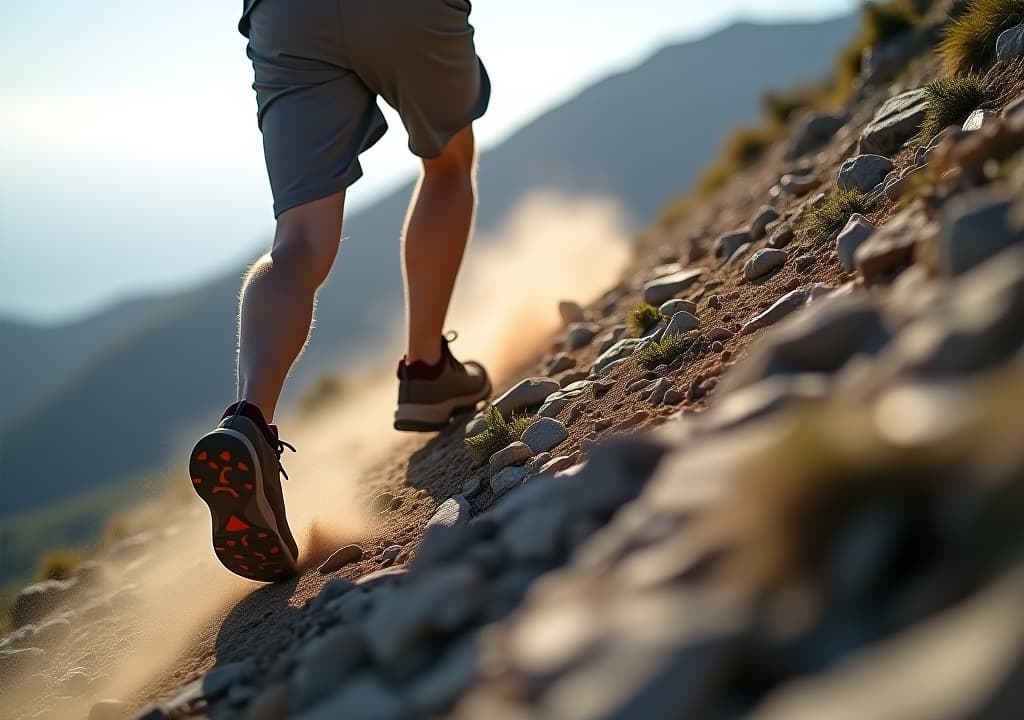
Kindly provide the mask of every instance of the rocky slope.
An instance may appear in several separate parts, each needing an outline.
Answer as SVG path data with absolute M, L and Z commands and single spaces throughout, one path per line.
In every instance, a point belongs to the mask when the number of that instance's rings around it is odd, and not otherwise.
M 800 116 L 785 140 L 708 203 L 666 232 L 653 256 L 640 258 L 622 282 L 590 308 L 564 303 L 565 329 L 531 375 L 494 401 L 498 413 L 537 416 L 516 442 L 475 464 L 462 447 L 467 434 L 482 448 L 502 423 L 481 416 L 427 441 L 414 441 L 365 480 L 379 520 L 370 538 L 338 552 L 293 585 L 254 592 L 184 655 L 204 661 L 139 695 L 93 705 L 90 717 L 331 718 L 739 718 L 1018 718 L 1024 665 L 1024 530 L 1024 100 L 1024 60 L 1008 43 L 983 80 L 987 99 L 961 126 L 918 138 L 933 98 L 921 90 L 940 73 L 929 46 L 946 19 L 938 15 L 922 28 L 875 52 L 901 58 L 896 82 L 869 72 L 843 112 Z M 131 586 L 89 594 L 91 566 L 65 586 L 27 589 L 20 604 L 19 631 L 5 639 L 0 662 L 4 686 L 34 690 L 17 717 L 64 717 L 61 704 L 81 686 L 94 701 L 103 695 L 95 670 L 72 666 L 78 625 L 131 598 Z M 643 300 L 660 306 L 651 327 L 631 338 L 625 318 Z M 855 206 L 836 201 L 850 187 L 860 191 Z M 145 552 L 146 538 L 115 552 Z

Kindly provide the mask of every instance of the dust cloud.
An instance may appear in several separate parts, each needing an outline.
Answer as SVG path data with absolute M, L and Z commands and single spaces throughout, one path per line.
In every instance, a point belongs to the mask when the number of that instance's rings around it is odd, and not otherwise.
M 73 633 L 37 678 L 44 680 L 47 692 L 30 685 L 3 700 L 7 708 L 18 707 L 22 717 L 32 717 L 42 708 L 66 717 L 86 716 L 93 701 L 113 697 L 131 701 L 149 693 L 171 675 L 180 678 L 209 665 L 209 658 L 195 657 L 196 638 L 217 631 L 229 611 L 259 587 L 228 574 L 215 560 L 209 545 L 209 516 L 198 497 L 170 492 L 168 498 L 137 510 L 134 526 L 152 529 L 141 555 L 128 562 L 107 558 L 108 581 L 101 594 L 109 599 L 100 619 L 85 624 L 82 613 L 71 614 Z M 460 357 L 483 360 L 499 383 L 510 381 L 509 374 L 531 359 L 559 326 L 558 301 L 569 298 L 585 304 L 617 281 L 629 257 L 629 234 L 619 207 L 603 198 L 569 199 L 543 193 L 527 199 L 496 232 L 470 248 L 448 322 L 461 333 L 455 349 Z M 344 395 L 311 415 L 283 419 L 288 438 L 300 451 L 282 458 L 291 478 L 283 482 L 290 520 L 308 569 L 333 549 L 366 536 L 370 521 L 360 504 L 360 479 L 394 452 L 402 438 L 390 428 L 396 394 L 391 351 L 402 344 L 396 336 L 376 366 L 386 368 L 347 385 Z M 103 677 L 72 698 L 61 681 L 80 667 Z M 289 603 L 302 606 L 313 584 L 300 581 Z

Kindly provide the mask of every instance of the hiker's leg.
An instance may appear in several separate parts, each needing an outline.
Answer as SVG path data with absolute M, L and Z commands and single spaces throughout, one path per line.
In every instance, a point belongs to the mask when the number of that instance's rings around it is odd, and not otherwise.
M 340 240 L 345 194 L 340 192 L 286 211 L 279 216 L 272 249 L 252 266 L 244 281 L 240 304 L 238 374 L 238 397 L 257 405 L 271 423 L 285 378 L 304 347 L 311 327 L 316 291 L 326 279 L 336 256 Z
M 471 228 L 475 206 L 475 151 L 472 127 L 468 126 L 456 134 L 438 157 L 423 160 L 423 172 L 412 200 L 404 236 L 404 270 L 408 328 L 407 358 L 409 362 L 421 361 L 433 364 L 439 360 L 441 351 L 440 341 L 449 304 Z

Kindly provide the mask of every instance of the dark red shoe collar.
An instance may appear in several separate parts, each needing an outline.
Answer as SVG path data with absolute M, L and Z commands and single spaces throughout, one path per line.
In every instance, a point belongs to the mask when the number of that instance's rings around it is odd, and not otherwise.
M 405 356 L 398 364 L 397 374 L 398 380 L 422 380 L 429 381 L 434 380 L 442 375 L 451 357 L 447 339 L 442 336 L 441 343 L 441 356 L 437 363 L 431 365 L 421 361 L 417 361 L 410 364 Z

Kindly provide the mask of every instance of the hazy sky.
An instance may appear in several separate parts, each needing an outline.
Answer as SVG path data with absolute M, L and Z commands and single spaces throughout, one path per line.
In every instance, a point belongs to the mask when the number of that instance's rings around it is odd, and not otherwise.
M 50 321 L 79 316 L 126 294 L 169 290 L 206 279 L 248 259 L 270 239 L 273 220 L 244 40 L 236 31 L 239 0 L 11 0 L 4 5 L 0 35 L 0 315 Z M 740 17 L 776 20 L 830 16 L 855 6 L 851 0 L 718 0 L 706 4 L 674 0 L 562 0 L 476 0 L 472 16 L 479 50 L 492 76 L 494 91 L 490 113 L 477 125 L 481 144 L 491 146 L 538 114 L 611 71 L 628 67 L 666 43 L 698 36 Z M 362 160 L 366 176 L 349 192 L 349 210 L 359 208 L 417 171 L 397 118 L 388 113 L 392 132 Z

